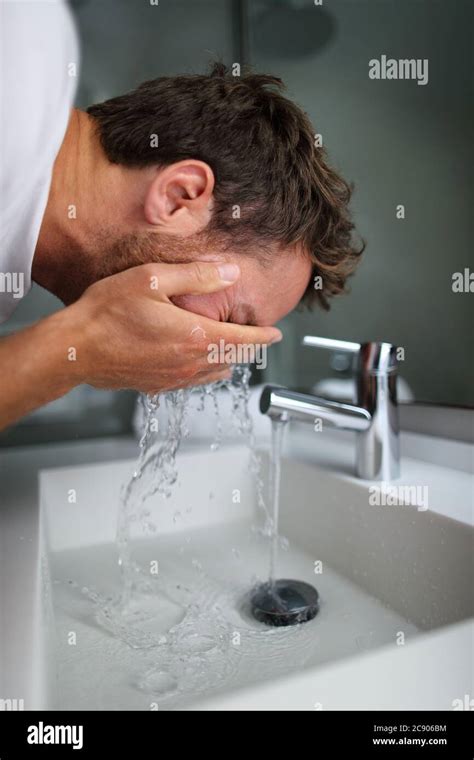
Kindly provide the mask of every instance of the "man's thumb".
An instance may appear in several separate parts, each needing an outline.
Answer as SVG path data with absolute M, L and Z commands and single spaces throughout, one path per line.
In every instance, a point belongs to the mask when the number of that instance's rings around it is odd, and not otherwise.
M 214 292 L 230 286 L 240 277 L 240 269 L 236 264 L 224 263 L 194 262 L 183 264 L 168 264 L 160 266 L 160 271 L 158 275 L 160 285 L 158 289 L 168 297 L 182 295 L 195 295 Z

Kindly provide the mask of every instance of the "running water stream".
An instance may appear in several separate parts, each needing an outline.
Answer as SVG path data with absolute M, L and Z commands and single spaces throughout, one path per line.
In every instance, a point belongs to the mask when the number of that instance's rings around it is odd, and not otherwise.
M 271 545 L 270 558 L 269 583 L 273 584 L 276 577 L 278 553 L 282 540 L 279 535 L 279 517 L 280 495 L 281 465 L 281 456 L 283 443 L 287 422 L 282 420 L 272 419 L 272 442 L 270 466 L 269 486 L 271 511 Z

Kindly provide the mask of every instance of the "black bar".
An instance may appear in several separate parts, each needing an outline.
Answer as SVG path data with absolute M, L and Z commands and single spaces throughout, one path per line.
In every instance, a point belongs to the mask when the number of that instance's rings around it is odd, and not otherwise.
M 124 757 L 126 749 L 133 750 L 133 757 L 169 755 L 190 748 L 194 753 L 211 750 L 221 755 L 237 751 L 255 754 L 259 751 L 280 754 L 289 745 L 296 754 L 310 753 L 317 758 L 348 757 L 392 757 L 403 756 L 417 758 L 473 758 L 472 715 L 468 712 L 380 711 L 355 712 L 335 711 L 288 712 L 283 715 L 258 712 L 252 713 L 239 712 L 237 717 L 222 711 L 218 718 L 208 712 L 74 712 L 0 712 L 0 760 L 16 760 L 25 756 L 52 757 Z M 230 725 L 228 734 L 221 731 L 228 721 Z M 48 743 L 52 739 L 58 743 Z

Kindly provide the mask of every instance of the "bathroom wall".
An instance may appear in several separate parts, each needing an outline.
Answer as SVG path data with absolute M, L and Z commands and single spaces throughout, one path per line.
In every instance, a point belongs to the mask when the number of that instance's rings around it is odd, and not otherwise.
M 321 8 L 311 2 L 292 0 L 281 3 L 250 3 L 250 60 L 259 69 L 281 75 L 292 95 L 308 112 L 334 163 L 356 186 L 353 203 L 355 221 L 367 244 L 363 262 L 352 282 L 350 296 L 335 300 L 330 313 L 292 314 L 282 324 L 287 340 L 274 349 L 269 379 L 305 388 L 331 373 L 328 354 L 300 348 L 299 340 L 306 333 L 353 340 L 384 340 L 405 347 L 405 358 L 400 370 L 418 401 L 473 405 L 473 360 L 469 345 L 472 333 L 468 311 L 471 293 L 452 293 L 452 274 L 472 265 L 472 188 L 470 184 L 472 107 L 471 6 L 462 0 L 450 3 L 439 0 L 325 0 Z M 375 81 L 368 78 L 368 60 L 385 55 L 395 58 L 429 58 L 429 82 L 424 86 L 412 81 Z M 405 220 L 396 219 L 396 205 L 405 205 Z M 302 45 L 293 44 L 299 33 Z

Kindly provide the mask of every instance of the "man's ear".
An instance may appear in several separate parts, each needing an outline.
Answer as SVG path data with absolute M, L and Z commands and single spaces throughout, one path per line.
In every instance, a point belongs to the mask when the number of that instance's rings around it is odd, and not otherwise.
M 210 167 L 204 162 L 190 159 L 175 163 L 163 168 L 158 168 L 146 192 L 144 207 L 145 220 L 150 225 L 160 228 L 164 232 L 185 237 L 202 231 L 210 221 L 212 209 L 212 197 L 214 186 L 214 175 Z

